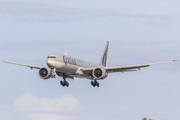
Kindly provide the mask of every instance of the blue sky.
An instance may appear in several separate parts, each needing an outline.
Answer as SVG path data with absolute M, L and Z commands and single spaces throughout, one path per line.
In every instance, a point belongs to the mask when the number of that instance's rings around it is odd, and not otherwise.
M 32 70 L 26 67 L 12 65 L 3 63 L 3 60 L 7 60 L 37 65 L 41 65 L 46 66 L 46 57 L 50 54 L 56 52 L 64 53 L 96 63 L 99 63 L 106 41 L 110 40 L 110 45 L 107 66 L 138 64 L 145 63 L 157 62 L 176 59 L 180 61 L 180 33 L 179 35 L 180 27 L 180 2 L 176 0 L 128 0 L 124 1 L 120 0 L 75 0 L 77 1 L 69 0 L 64 1 L 54 0 L 15 0 L 0 0 L 0 55 L 1 76 L 0 93 L 0 119 L 5 120 L 63 120 L 121 120 L 141 120 L 143 117 L 152 118 L 156 120 L 175 120 L 180 119 L 180 98 L 179 94 L 180 88 L 179 62 L 160 65 L 155 65 L 136 72 L 110 74 L 104 81 L 100 81 L 100 88 L 93 88 L 89 80 L 83 79 L 67 80 L 70 84 L 70 88 L 63 88 L 59 83 L 62 78 L 43 80 L 38 77 L 38 70 Z

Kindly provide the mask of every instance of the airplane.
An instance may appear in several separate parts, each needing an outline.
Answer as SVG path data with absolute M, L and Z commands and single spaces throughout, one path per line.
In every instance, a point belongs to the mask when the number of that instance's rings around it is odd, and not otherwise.
M 74 79 L 75 77 L 80 78 L 85 78 L 91 80 L 91 85 L 94 87 L 99 87 L 100 85 L 98 82 L 98 80 L 102 80 L 106 78 L 106 76 L 107 78 L 109 73 L 120 72 L 124 73 L 125 72 L 136 71 L 142 69 L 140 68 L 148 67 L 151 65 L 167 63 L 175 62 L 176 60 L 161 62 L 152 63 L 135 65 L 116 66 L 108 67 L 106 66 L 107 60 L 108 51 L 109 45 L 109 41 L 107 41 L 102 57 L 99 64 L 97 64 L 86 61 L 76 58 L 66 55 L 68 54 L 55 53 L 51 54 L 47 57 L 46 62 L 48 67 L 32 65 L 6 61 L 3 62 L 13 64 L 29 67 L 32 69 L 39 69 L 39 77 L 43 79 L 55 78 L 57 74 L 57 76 L 62 77 L 63 79 L 60 83 L 64 88 L 65 86 L 69 87 L 69 83 L 66 80 L 66 78 Z

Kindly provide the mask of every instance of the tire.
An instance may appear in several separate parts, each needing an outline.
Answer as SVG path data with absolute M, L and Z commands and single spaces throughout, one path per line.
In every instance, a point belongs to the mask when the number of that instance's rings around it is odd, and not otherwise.
M 60 84 L 64 87 L 65 86 L 63 81 L 60 81 Z
M 92 81 L 91 80 L 91 84 L 94 88 L 95 87 L 95 83 Z
M 99 83 L 97 81 L 96 86 L 99 87 Z
M 69 87 L 69 83 L 67 82 L 65 83 L 67 87 Z

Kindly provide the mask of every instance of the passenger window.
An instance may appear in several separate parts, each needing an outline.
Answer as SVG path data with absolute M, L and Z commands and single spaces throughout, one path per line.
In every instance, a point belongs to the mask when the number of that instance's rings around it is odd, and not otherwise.
M 48 56 L 48 58 L 52 58 L 56 59 L 56 57 L 52 56 Z

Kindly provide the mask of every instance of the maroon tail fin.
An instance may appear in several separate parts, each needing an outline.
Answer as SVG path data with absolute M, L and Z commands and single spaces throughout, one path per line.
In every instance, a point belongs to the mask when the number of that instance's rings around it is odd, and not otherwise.
M 109 45 L 109 41 L 107 41 L 104 52 L 103 53 L 100 63 L 100 65 L 104 65 L 102 66 L 106 67 L 107 59 L 108 51 Z

